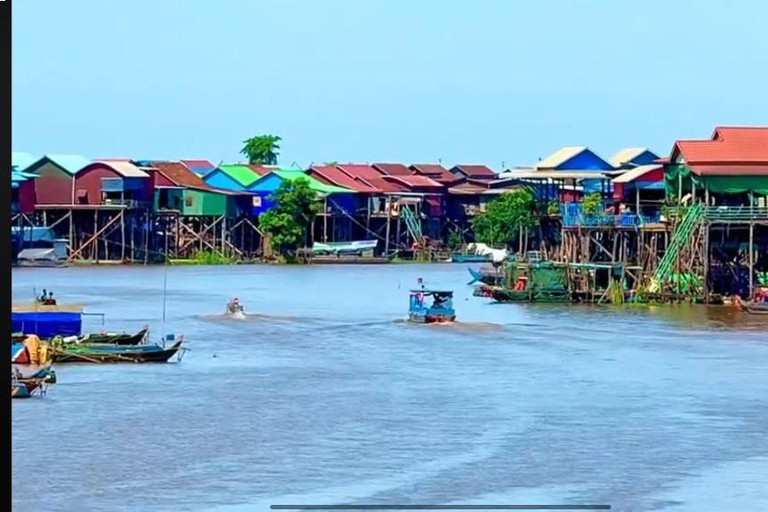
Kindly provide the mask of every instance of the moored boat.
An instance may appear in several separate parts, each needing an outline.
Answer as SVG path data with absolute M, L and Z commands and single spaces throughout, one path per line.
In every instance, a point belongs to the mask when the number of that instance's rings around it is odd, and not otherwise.
M 757 315 L 768 315 L 768 302 L 745 301 L 741 300 L 737 295 L 735 299 L 736 304 L 743 310 L 750 314 Z
M 419 279 L 422 288 L 411 290 L 409 300 L 409 312 L 408 321 L 415 323 L 429 324 L 436 323 L 444 323 L 453 322 L 456 317 L 452 302 L 453 295 L 453 291 L 426 289 Z M 431 304 L 427 304 L 427 299 L 431 299 Z
M 55 344 L 51 346 L 51 357 L 54 362 L 63 363 L 120 363 L 124 362 L 145 363 L 166 363 L 182 350 L 183 338 L 179 338 L 171 347 L 165 347 L 156 344 L 148 345 L 82 344 Z
M 29 398 L 42 387 L 42 382 L 31 380 L 27 381 L 13 380 L 12 378 L 11 385 L 11 398 Z
M 150 329 L 146 326 L 135 334 L 108 332 L 89 333 L 78 337 L 73 337 L 72 343 L 85 343 L 106 344 L 129 345 L 136 345 L 144 343 Z M 23 343 L 28 336 L 27 334 L 15 333 L 12 336 L 12 343 Z M 42 341 L 49 342 L 53 341 L 57 337 L 53 337 Z

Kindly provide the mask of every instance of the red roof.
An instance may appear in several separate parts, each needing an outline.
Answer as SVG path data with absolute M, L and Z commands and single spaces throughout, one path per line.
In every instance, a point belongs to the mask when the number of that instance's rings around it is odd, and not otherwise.
M 457 181 L 459 178 L 450 172 L 440 164 L 415 164 L 410 166 L 410 169 L 414 171 L 415 173 L 425 175 L 441 183 L 449 183 Z
M 313 166 L 308 170 L 308 174 L 328 184 L 348 188 L 357 192 L 366 193 L 380 193 L 381 191 L 362 180 L 354 178 L 334 166 Z
M 208 160 L 196 159 L 183 159 L 179 161 L 191 169 L 197 168 L 206 169 L 214 169 L 216 166 Z
M 488 167 L 484 165 L 457 165 L 452 169 L 457 169 L 467 176 L 474 178 L 494 178 L 497 176 L 495 172 Z
M 407 188 L 414 190 L 415 189 L 434 189 L 438 191 L 443 189 L 443 185 L 428 177 L 417 175 L 410 175 L 408 176 L 385 176 L 384 179 L 390 182 L 394 182 L 403 185 Z
M 760 138 L 764 140 L 768 135 L 768 127 L 737 127 L 729 126 L 727 127 L 716 127 L 713 133 L 712 140 L 725 139 L 725 138 L 732 139 L 739 139 Z
M 183 162 L 170 162 L 152 161 L 151 166 L 166 177 L 166 178 L 177 186 L 182 187 L 206 190 L 214 190 L 204 182 L 203 179 L 192 171 Z
M 689 168 L 697 175 L 768 175 L 768 127 L 717 127 L 714 132 L 711 140 L 680 140 L 675 143 L 670 159 L 674 161 L 676 153 L 680 154 Z
M 377 177 L 365 179 L 365 182 L 385 193 L 392 193 L 411 192 L 410 188 L 403 184 L 395 181 L 391 181 L 385 178 L 393 178 L 380 175 Z
M 242 195 L 242 193 L 218 189 L 209 186 L 200 176 L 196 174 L 182 162 L 164 162 L 159 161 L 155 162 L 151 162 L 152 168 L 163 175 L 171 182 L 180 187 L 214 192 L 226 195 Z
M 381 178 L 382 174 L 374 169 L 372 166 L 364 164 L 343 164 L 336 166 L 348 175 L 354 178 L 362 178 L 367 180 L 373 178 Z
M 768 175 L 768 127 L 717 127 L 714 132 L 711 140 L 680 140 L 676 142 L 673 148 L 670 160 L 674 162 L 677 152 L 681 155 L 687 165 L 695 174 L 704 175 Z
M 415 174 L 409 168 L 402 164 L 396 163 L 376 163 L 378 164 L 373 164 L 373 168 L 385 175 L 392 176 L 409 176 Z

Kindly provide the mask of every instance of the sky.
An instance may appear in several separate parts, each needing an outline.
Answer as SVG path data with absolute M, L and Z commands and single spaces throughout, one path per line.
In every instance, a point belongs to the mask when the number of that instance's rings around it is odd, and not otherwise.
M 131 0 L 26 0 L 12 3 L 12 140 L 14 151 L 81 154 L 91 158 L 177 159 L 206 158 L 215 163 L 237 161 L 244 138 L 267 133 L 282 136 L 280 163 L 303 165 L 325 162 L 483 163 L 497 169 L 530 164 L 563 146 L 586 145 L 607 158 L 621 147 L 647 146 L 660 154 L 668 154 L 675 139 L 709 137 L 716 125 L 768 125 L 768 3 L 761 0 L 578 0 Z

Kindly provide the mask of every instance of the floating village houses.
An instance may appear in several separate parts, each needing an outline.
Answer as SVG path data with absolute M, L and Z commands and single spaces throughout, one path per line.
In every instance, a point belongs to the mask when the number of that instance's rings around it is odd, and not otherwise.
M 532 229 L 517 251 L 538 250 L 546 260 L 577 264 L 618 263 L 654 280 L 654 288 L 663 289 L 671 281 L 697 275 L 697 290 L 723 294 L 750 288 L 766 265 L 766 194 L 768 190 L 768 128 L 722 127 L 703 140 L 680 140 L 662 154 L 643 147 L 627 147 L 606 158 L 587 146 L 566 146 L 528 166 L 509 168 L 500 173 L 482 164 L 460 164 L 449 167 L 434 163 L 335 163 L 302 168 L 243 164 L 216 164 L 200 158 L 169 161 L 130 159 L 91 159 L 75 155 L 34 155 L 13 152 L 12 177 L 15 255 L 37 237 L 39 243 L 58 243 L 57 254 L 65 247 L 66 261 L 143 262 L 192 257 L 201 251 L 245 261 L 263 254 L 264 247 L 257 217 L 274 206 L 272 196 L 282 182 L 306 178 L 322 206 L 308 237 L 308 244 L 375 240 L 377 254 L 402 256 L 439 249 L 452 232 L 468 233 L 471 242 L 471 222 L 494 198 L 524 186 L 535 193 L 540 228 Z M 49 229 L 45 234 L 22 236 L 22 230 Z

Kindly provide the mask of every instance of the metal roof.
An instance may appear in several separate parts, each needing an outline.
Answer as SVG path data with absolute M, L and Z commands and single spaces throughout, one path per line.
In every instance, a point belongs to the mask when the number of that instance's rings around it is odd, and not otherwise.
M 632 148 L 625 148 L 620 150 L 608 159 L 608 162 L 615 167 L 620 167 L 623 165 L 633 161 L 637 157 L 650 150 L 646 147 L 636 147 Z
M 377 163 L 373 164 L 373 168 L 377 170 L 383 174 L 390 176 L 409 176 L 414 174 L 414 172 L 404 165 L 397 163 Z
M 522 179 L 609 179 L 603 172 L 594 170 L 569 170 L 565 171 L 549 170 L 535 170 L 531 171 L 518 171 L 502 174 L 501 178 Z
M 80 170 L 89 165 L 92 161 L 89 159 L 80 155 L 68 154 L 49 154 L 44 156 L 42 160 L 47 159 L 66 171 L 67 172 L 72 175 L 77 174 Z
M 254 183 L 263 176 L 258 173 L 247 165 L 237 164 L 222 164 L 216 168 L 231 178 L 243 187 L 248 187 Z
M 439 164 L 412 164 L 410 169 L 419 174 L 425 175 L 439 182 L 448 183 L 456 181 L 460 178 L 447 170 L 446 168 Z
M 645 175 L 646 174 L 663 168 L 663 165 L 653 164 L 649 164 L 636 167 L 625 172 L 619 176 L 611 180 L 613 184 L 614 183 L 629 183 Z
M 309 183 L 311 189 L 323 193 L 353 193 L 354 191 L 347 188 L 331 185 L 322 182 L 313 177 L 308 175 L 302 171 L 296 170 L 276 170 L 271 172 L 284 180 L 293 180 L 301 178 L 306 179 Z
M 494 178 L 498 175 L 493 170 L 488 167 L 484 165 L 473 165 L 460 164 L 455 166 L 451 169 L 458 169 L 469 177 L 478 178 L 488 177 L 489 178 Z
M 406 176 L 398 175 L 396 176 L 384 176 L 384 179 L 391 182 L 395 181 L 404 185 L 409 188 L 443 188 L 442 184 L 426 176 L 416 175 L 408 175 Z
M 350 176 L 334 166 L 312 166 L 309 171 L 313 174 L 330 185 L 334 185 L 351 189 L 363 193 L 380 193 L 381 191 L 359 179 L 354 178 Z
M 547 156 L 538 162 L 535 167 L 542 169 L 552 169 L 556 168 L 572 158 L 587 150 L 588 146 L 573 146 L 571 147 L 564 147 Z
M 119 160 L 115 160 L 111 161 L 99 161 L 91 162 L 88 167 L 96 165 L 100 165 L 108 167 L 116 173 L 125 178 L 149 178 L 148 174 L 135 165 L 133 163 Z
M 768 127 L 719 127 L 715 131 L 713 140 L 678 140 L 673 147 L 671 159 L 679 152 L 686 164 L 768 164 Z
M 355 164 L 350 163 L 346 164 L 339 164 L 335 166 L 350 176 L 357 178 L 362 178 L 367 180 L 372 178 L 374 179 L 381 178 L 382 174 L 374 169 L 372 166 L 365 164 Z

